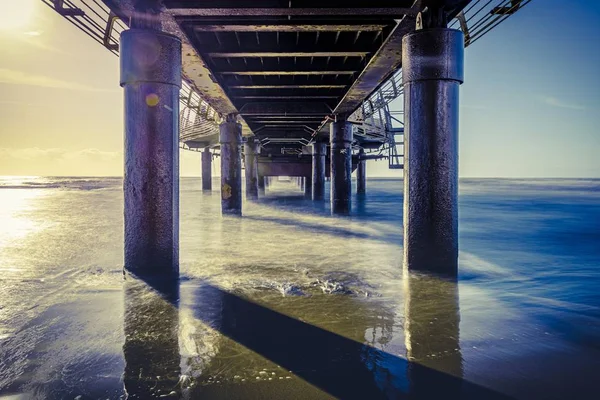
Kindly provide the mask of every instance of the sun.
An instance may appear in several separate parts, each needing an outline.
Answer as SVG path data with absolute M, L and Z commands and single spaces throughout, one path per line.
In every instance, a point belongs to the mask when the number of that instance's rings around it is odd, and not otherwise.
M 34 0 L 0 0 L 0 30 L 16 30 L 26 26 L 31 22 L 34 6 Z

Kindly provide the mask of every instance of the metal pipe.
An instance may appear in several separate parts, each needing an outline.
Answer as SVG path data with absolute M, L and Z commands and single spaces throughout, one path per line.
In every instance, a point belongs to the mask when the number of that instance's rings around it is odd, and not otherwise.
M 325 191 L 325 172 L 326 144 L 322 142 L 315 142 L 313 145 L 312 168 L 312 200 L 323 200 Z
M 221 205 L 223 214 L 238 215 L 242 215 L 242 194 L 241 165 L 241 147 L 242 129 L 241 124 L 237 122 L 235 114 L 228 114 L 224 122 L 219 125 L 220 137 L 221 175 Z
M 258 162 L 259 142 L 254 140 L 254 138 L 249 138 L 244 146 L 246 186 L 246 198 L 254 200 L 258 198 L 259 187 L 258 178 Z
M 364 158 L 364 149 L 361 148 L 359 151 L 359 155 L 358 159 L 359 159 L 357 167 L 357 194 L 366 194 L 366 161 Z
M 338 114 L 335 121 L 330 124 L 330 147 L 331 205 L 331 211 L 335 214 L 346 214 L 350 212 L 351 206 L 351 184 L 352 162 L 352 143 L 353 139 L 352 126 L 347 120 L 346 114 Z
M 212 178 L 211 173 L 212 159 L 212 155 L 208 147 L 203 150 L 201 158 L 202 168 L 202 191 L 212 191 Z
M 179 94 L 181 84 L 181 41 L 176 37 L 156 31 L 140 29 L 132 29 L 122 32 L 120 39 L 120 64 L 121 72 L 120 83 L 124 90 L 125 121 L 124 144 L 125 149 L 124 192 L 124 268 L 137 275 L 177 275 L 179 270 Z
M 403 40 L 402 63 L 403 67 L 405 124 L 404 233 L 404 266 L 408 269 L 434 272 L 455 277 L 458 267 L 458 107 L 459 85 L 463 82 L 464 38 L 461 31 L 448 28 L 420 29 L 405 36 Z

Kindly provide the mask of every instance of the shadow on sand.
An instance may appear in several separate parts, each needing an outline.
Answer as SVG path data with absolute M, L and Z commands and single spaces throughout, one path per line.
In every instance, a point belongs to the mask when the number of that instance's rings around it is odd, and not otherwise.
M 203 282 L 195 282 L 193 316 L 228 338 L 293 373 L 298 377 L 331 396 L 342 399 L 426 399 L 433 398 L 456 399 L 505 399 L 509 397 L 462 380 L 462 361 L 459 344 L 459 324 L 458 291 L 456 283 L 420 277 L 411 278 L 406 282 L 405 329 L 407 357 L 410 361 L 272 310 L 241 296 Z M 126 390 L 130 398 L 166 397 L 171 398 L 195 398 L 203 389 L 183 389 L 180 380 L 180 360 L 178 336 L 179 284 L 174 280 L 140 279 L 129 276 L 126 281 L 125 298 L 126 309 L 124 354 L 126 361 L 124 380 Z M 444 369 L 453 373 L 442 372 L 427 365 L 431 354 L 441 357 Z M 216 397 L 230 398 L 225 391 Z

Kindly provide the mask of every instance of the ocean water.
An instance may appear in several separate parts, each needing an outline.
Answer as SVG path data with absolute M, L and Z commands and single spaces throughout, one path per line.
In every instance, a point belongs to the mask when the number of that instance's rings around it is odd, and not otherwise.
M 600 180 L 538 180 L 464 179 L 460 181 L 460 262 L 458 283 L 402 271 L 402 180 L 368 179 L 366 197 L 354 197 L 351 216 L 331 217 L 328 203 L 305 200 L 297 185 L 284 181 L 275 182 L 258 202 L 245 202 L 243 218 L 221 217 L 219 192 L 202 193 L 200 179 L 181 179 L 180 245 L 181 280 L 177 283 L 145 281 L 123 275 L 122 182 L 117 178 L 68 178 L 0 177 L 0 399 L 52 399 L 187 398 L 248 399 L 507 398 L 530 399 L 597 398 L 597 379 L 600 369 Z

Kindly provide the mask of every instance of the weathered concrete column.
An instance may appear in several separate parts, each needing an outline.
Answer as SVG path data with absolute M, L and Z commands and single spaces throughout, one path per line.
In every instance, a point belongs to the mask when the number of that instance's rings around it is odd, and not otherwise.
M 309 175 L 304 178 L 305 180 L 304 193 L 304 197 L 308 199 L 312 198 L 312 177 L 313 176 Z
M 228 114 L 226 120 L 220 124 L 220 135 L 221 177 L 221 202 L 223 214 L 242 215 L 242 191 L 241 168 L 241 151 L 242 129 L 241 124 L 237 122 L 235 114 Z
M 211 173 L 212 161 L 212 155 L 208 147 L 203 150 L 202 155 L 202 191 L 212 191 L 212 177 Z
M 248 138 L 248 141 L 244 144 L 246 187 L 246 199 L 254 199 L 254 200 L 258 198 L 259 185 L 258 178 L 258 161 L 259 143 L 252 138 Z
M 331 198 L 331 209 L 332 213 L 341 214 L 349 213 L 351 208 L 351 184 L 352 162 L 352 146 L 353 137 L 351 124 L 347 122 L 345 114 L 337 114 L 336 121 L 331 123 L 330 130 L 330 142 L 331 148 L 330 152 Z
M 325 184 L 325 172 L 326 144 L 321 142 L 316 142 L 313 144 L 312 167 L 312 200 L 324 200 Z
M 128 29 L 121 34 L 120 45 L 121 85 L 124 89 L 125 122 L 124 145 L 125 149 L 124 194 L 124 268 L 138 275 L 177 275 L 179 268 L 179 105 L 179 92 L 181 85 L 181 43 L 178 38 L 158 31 L 139 29 Z
M 264 193 L 265 189 L 265 177 L 262 175 L 258 175 L 258 187 L 259 193 Z
M 361 148 L 358 155 L 359 159 L 357 167 L 357 194 L 366 194 L 366 160 L 361 160 L 362 157 L 364 157 L 364 149 Z
M 449 275 L 457 275 L 458 253 L 458 108 L 459 85 L 463 82 L 463 68 L 464 38 L 461 31 L 443 28 L 417 30 L 403 38 L 402 64 L 403 68 L 405 127 L 404 204 L 404 259 L 405 267 L 412 270 L 424 270 Z

